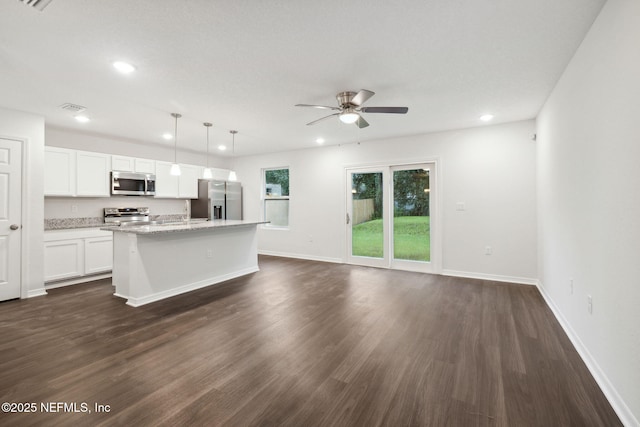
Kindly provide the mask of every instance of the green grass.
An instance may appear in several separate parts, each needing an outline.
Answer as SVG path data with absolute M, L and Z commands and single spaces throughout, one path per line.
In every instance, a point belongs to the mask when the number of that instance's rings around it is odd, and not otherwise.
M 405 216 L 407 217 L 394 217 L 394 259 L 422 261 L 430 261 L 430 217 Z M 383 258 L 383 245 L 382 220 L 378 219 L 361 223 L 352 228 L 352 255 L 361 256 Z

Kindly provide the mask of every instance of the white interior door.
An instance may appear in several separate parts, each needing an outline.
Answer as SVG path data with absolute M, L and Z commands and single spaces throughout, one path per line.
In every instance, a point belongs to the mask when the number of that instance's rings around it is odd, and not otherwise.
M 0 138 L 0 301 L 20 297 L 21 243 L 21 171 L 22 164 L 21 153 L 21 142 Z

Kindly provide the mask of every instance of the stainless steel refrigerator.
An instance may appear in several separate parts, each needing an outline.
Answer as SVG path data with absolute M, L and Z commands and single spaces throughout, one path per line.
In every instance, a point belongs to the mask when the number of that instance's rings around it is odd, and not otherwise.
M 191 199 L 191 218 L 199 218 L 237 220 L 242 220 L 242 190 L 241 183 L 224 181 L 199 179 L 198 182 L 198 199 Z

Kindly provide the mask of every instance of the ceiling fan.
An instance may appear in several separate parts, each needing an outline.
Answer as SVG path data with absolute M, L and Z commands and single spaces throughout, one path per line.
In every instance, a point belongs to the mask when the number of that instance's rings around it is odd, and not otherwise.
M 297 104 L 294 106 L 334 110 L 337 112 L 313 121 L 306 125 L 313 125 L 330 117 L 337 116 L 344 123 L 355 123 L 360 129 L 369 126 L 369 123 L 362 117 L 360 113 L 379 113 L 406 114 L 408 111 L 408 107 L 363 107 L 362 105 L 376 93 L 363 89 L 358 92 L 345 91 L 337 94 L 336 96 L 339 106 L 335 107 L 319 105 Z

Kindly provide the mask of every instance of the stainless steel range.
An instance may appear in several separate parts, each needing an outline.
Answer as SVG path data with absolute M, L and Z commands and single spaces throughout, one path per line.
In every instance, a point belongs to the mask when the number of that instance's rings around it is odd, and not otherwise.
M 104 208 L 104 220 L 105 224 L 114 225 L 133 225 L 143 223 L 149 223 L 150 221 L 149 207 L 125 208 Z

